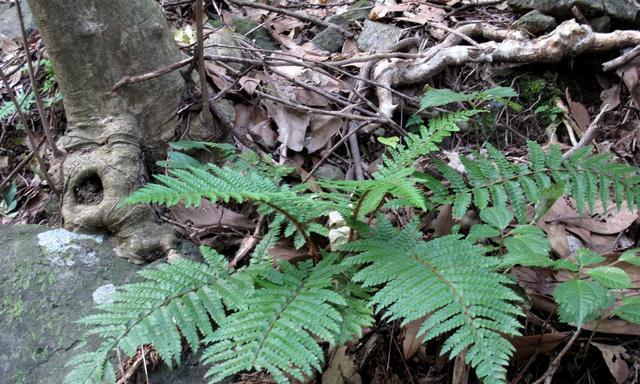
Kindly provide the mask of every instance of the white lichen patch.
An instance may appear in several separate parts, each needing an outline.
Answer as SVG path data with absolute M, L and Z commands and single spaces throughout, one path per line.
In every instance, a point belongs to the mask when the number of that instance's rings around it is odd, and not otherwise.
M 99 305 L 104 304 L 109 304 L 113 302 L 112 295 L 116 292 L 116 288 L 114 284 L 109 283 L 99 287 L 93 292 L 92 296 L 94 303 Z
M 74 233 L 63 229 L 56 229 L 49 231 L 43 232 L 37 235 L 39 245 L 42 249 L 45 256 L 53 266 L 68 267 L 75 265 L 77 261 L 86 265 L 94 264 L 97 260 L 97 253 L 90 248 L 91 242 L 97 245 L 102 243 L 104 239 L 102 235 L 91 235 Z

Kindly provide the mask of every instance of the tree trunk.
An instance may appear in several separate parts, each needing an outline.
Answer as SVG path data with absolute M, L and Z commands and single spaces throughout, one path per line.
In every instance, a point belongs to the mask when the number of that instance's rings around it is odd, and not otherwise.
M 65 134 L 59 141 L 59 146 L 67 152 L 57 165 L 60 186 L 63 191 L 62 212 L 65 228 L 79 231 L 106 231 L 119 240 L 118 254 L 138 263 L 153 255 L 164 253 L 173 247 L 175 241 L 172 230 L 154 223 L 151 209 L 141 206 L 119 208 L 118 203 L 140 185 L 145 175 L 145 161 L 155 160 L 165 152 L 166 142 L 172 139 L 176 122 L 175 117 L 185 83 L 176 72 L 138 84 L 125 86 L 115 94 L 110 92 L 114 84 L 123 77 L 145 73 L 180 60 L 181 55 L 159 5 L 151 0 L 28 0 L 48 53 L 52 59 L 62 95 L 68 123 Z

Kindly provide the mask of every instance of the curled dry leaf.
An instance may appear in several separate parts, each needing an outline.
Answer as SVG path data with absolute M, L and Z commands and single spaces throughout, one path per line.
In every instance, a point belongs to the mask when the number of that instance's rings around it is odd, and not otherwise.
M 620 345 L 611 345 L 593 342 L 590 343 L 597 348 L 601 352 L 606 364 L 615 380 L 617 384 L 622 384 L 626 382 L 629 376 L 629 368 L 622 356 L 627 354 L 626 349 Z
M 265 112 L 257 105 L 245 105 L 239 103 L 235 105 L 235 125 L 239 130 L 241 132 L 246 132 L 250 133 L 254 140 L 268 147 L 274 147 L 277 142 L 277 138 L 276 133 L 272 130 L 270 121 Z
M 632 212 L 624 205 L 618 211 L 614 203 L 609 203 L 607 211 L 605 212 L 600 202 L 596 202 L 595 213 L 591 218 L 586 212 L 581 216 L 574 207 L 573 199 L 563 198 L 557 200 L 557 201 L 540 221 L 548 224 L 562 222 L 575 227 L 580 227 L 599 234 L 616 234 L 625 230 L 637 219 L 638 215 Z
M 322 376 L 322 384 L 362 384 L 362 379 L 358 372 L 358 366 L 356 365 L 352 356 L 346 353 L 347 348 L 346 346 L 342 346 L 335 351 L 330 360 L 328 368 L 324 372 Z
M 630 94 L 637 108 L 640 106 L 640 89 L 638 88 L 638 84 L 640 80 L 640 64 L 634 61 L 618 69 L 615 73 L 622 79 Z
M 526 361 L 532 357 L 535 353 L 545 353 L 553 350 L 561 344 L 569 336 L 565 333 L 546 333 L 546 334 L 510 337 L 509 340 L 516 349 L 515 358 L 519 361 Z
M 613 110 L 619 106 L 621 102 L 621 95 L 620 88 L 619 84 L 615 84 L 609 88 L 602 91 L 600 95 L 602 102 L 601 108 L 607 105 L 606 111 L 610 111 Z
M 262 103 L 266 106 L 268 115 L 275 123 L 278 129 L 278 141 L 284 144 L 291 150 L 299 152 L 303 150 L 305 143 L 306 132 L 310 121 L 310 115 L 269 100 L 263 100 Z
M 232 228 L 239 230 L 250 230 L 254 229 L 256 225 L 253 221 L 242 215 L 222 206 L 214 205 L 210 202 L 203 199 L 199 207 L 186 208 L 183 204 L 178 204 L 170 209 L 176 221 L 184 225 L 189 225 L 195 228 L 220 227 Z
M 339 130 L 343 124 L 343 120 L 334 116 L 322 115 L 314 115 L 313 119 L 311 119 L 309 129 L 306 136 L 305 146 L 310 154 L 325 147 L 331 139 Z
M 567 100 L 568 109 L 570 118 L 575 123 L 574 127 L 581 138 L 586 131 L 591 123 L 591 119 L 588 111 L 584 105 L 578 102 L 573 101 L 570 96 L 568 88 L 565 93 Z
M 423 316 L 407 324 L 404 328 L 404 334 L 405 332 L 403 343 L 403 354 L 405 359 L 409 359 L 413 357 L 423 343 L 423 336 L 417 337 L 417 334 L 421 325 L 429 316 Z

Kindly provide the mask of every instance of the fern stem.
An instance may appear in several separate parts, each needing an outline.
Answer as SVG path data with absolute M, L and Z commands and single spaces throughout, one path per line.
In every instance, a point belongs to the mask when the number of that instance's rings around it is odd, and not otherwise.
M 320 259 L 320 253 L 318 247 L 304 228 L 302 224 L 287 211 L 284 209 L 272 203 L 266 201 L 262 201 L 264 204 L 282 214 L 291 222 L 292 222 L 304 238 L 305 242 L 309 247 L 309 252 L 312 258 L 316 264 Z

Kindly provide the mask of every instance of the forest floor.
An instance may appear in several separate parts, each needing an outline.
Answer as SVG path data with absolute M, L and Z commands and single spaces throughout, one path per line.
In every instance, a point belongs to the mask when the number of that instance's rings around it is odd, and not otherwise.
M 570 17 L 604 30 L 637 29 L 638 24 L 611 19 L 609 25 L 579 9 L 555 19 L 520 20 L 525 12 L 511 9 L 505 1 L 395 1 L 337 0 L 289 1 L 277 11 L 248 2 L 231 0 L 206 2 L 205 54 L 215 116 L 223 116 L 220 110 L 232 105 L 234 111 L 233 126 L 245 140 L 235 142 L 239 148 L 249 147 L 295 169 L 293 179 L 366 179 L 376 168 L 387 148 L 401 139 L 409 117 L 419 109 L 423 86 L 469 93 L 499 86 L 512 87 L 518 94 L 514 104 L 494 103 L 483 117 L 445 141 L 438 156 L 454 168 L 461 167 L 460 156 L 482 149 L 485 142 L 491 143 L 513 161 L 526 161 L 526 140 L 560 144 L 565 150 L 576 146 L 584 134 L 594 134 L 592 144 L 598 152 L 610 153 L 620 162 L 638 166 L 640 62 L 627 61 L 615 70 L 604 72 L 601 64 L 622 55 L 618 48 L 553 61 L 548 59 L 490 64 L 463 59 L 460 65 L 444 65 L 420 84 L 397 84 L 386 105 L 394 105 L 390 115 L 381 112 L 385 95 L 373 92 L 383 81 L 371 69 L 376 65 L 402 66 L 450 38 L 458 36 L 466 48 L 491 40 L 480 33 L 460 38 L 460 27 L 479 23 L 503 31 L 521 31 L 533 38 L 544 35 Z M 8 88 L 3 86 L 0 113 L 0 224 L 39 224 L 61 226 L 58 197 L 49 189 L 38 156 L 46 163 L 49 155 L 26 66 L 24 49 L 19 41 L 0 35 L 2 69 L 29 122 L 26 128 L 8 96 Z M 366 330 L 364 338 L 332 352 L 322 383 L 464 383 L 476 380 L 467 367 L 440 355 L 438 342 L 420 343 L 415 325 L 391 324 Z M 640 364 L 640 327 L 619 319 L 607 319 L 596 325 L 589 324 L 566 352 L 553 378 L 554 382 L 591 383 L 636 382 Z M 512 272 L 532 302 L 526 313 L 524 336 L 512 338 L 517 351 L 510 370 L 511 383 L 529 383 L 542 376 L 576 329 L 557 320 L 551 293 L 563 276 L 555 272 L 516 266 Z M 571 201 L 552 206 L 552 221 L 543 224 L 557 258 L 567 258 L 577 247 L 587 247 L 606 256 L 638 245 L 640 224 L 637 214 L 627 211 L 603 212 L 580 221 Z M 208 244 L 239 260 L 261 229 L 247 207 L 208 205 L 195 209 L 178 206 L 162 214 L 162 219 L 196 244 Z M 50 61 L 37 31 L 30 35 L 29 44 L 47 121 L 56 134 L 62 135 L 66 125 L 63 107 Z M 192 2 L 162 0 L 163 9 L 185 54 L 191 56 L 196 40 Z M 445 208 L 440 213 L 426 218 L 426 227 L 444 234 L 458 223 Z M 296 260 L 303 256 L 290 244 L 280 244 L 271 251 L 281 259 Z M 209 140 L 213 133 L 190 131 L 188 123 L 176 133 L 181 140 Z M 262 374 L 243 375 L 240 383 L 264 383 L 270 380 Z M 640 288 L 640 268 L 631 266 L 627 269 L 635 288 Z M 200 104 L 197 95 L 185 101 L 181 117 Z M 307 65 L 282 65 L 282 60 L 302 58 Z M 184 155 L 170 151 L 169 161 L 189 161 Z M 37 148 L 27 139 L 26 130 L 30 131 Z M 327 20 L 341 27 L 327 29 Z M 90 199 L 93 191 L 79 191 Z M 348 132 L 362 128 L 356 136 Z

